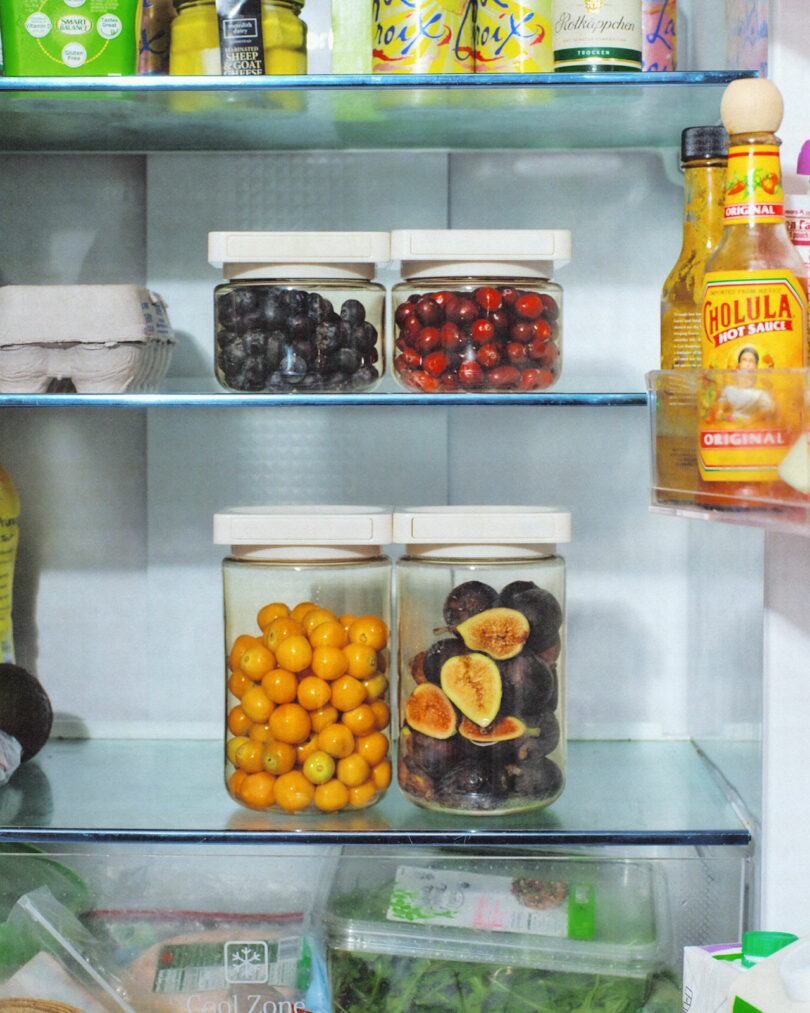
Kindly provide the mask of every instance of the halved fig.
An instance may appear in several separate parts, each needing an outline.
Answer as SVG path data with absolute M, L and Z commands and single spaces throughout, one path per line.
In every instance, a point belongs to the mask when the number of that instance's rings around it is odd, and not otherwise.
M 526 733 L 526 726 L 521 720 L 512 716 L 504 716 L 487 727 L 482 727 L 464 717 L 459 727 L 459 731 L 462 737 L 477 745 L 484 746 L 519 738 Z
M 458 721 L 456 712 L 451 702 L 440 687 L 432 683 L 426 682 L 417 685 L 407 700 L 405 714 L 408 725 L 414 730 L 437 739 L 448 739 L 456 733 Z
M 502 692 L 501 679 L 499 669 L 492 659 L 481 653 L 471 653 L 449 658 L 442 666 L 440 676 L 441 686 L 449 700 L 470 720 L 481 727 L 485 727 L 493 721 L 500 708 Z
M 455 630 L 470 650 L 483 652 L 496 660 L 506 660 L 520 653 L 530 634 L 530 624 L 525 615 L 515 609 L 496 607 L 479 613 L 469 618 L 457 626 Z

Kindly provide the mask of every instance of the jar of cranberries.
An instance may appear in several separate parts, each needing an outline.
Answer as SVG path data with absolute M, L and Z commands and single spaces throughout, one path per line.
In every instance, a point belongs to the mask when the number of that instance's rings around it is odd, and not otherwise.
M 394 375 L 404 387 L 428 394 L 464 393 L 506 393 L 540 391 L 552 386 L 561 374 L 562 289 L 552 278 L 553 269 L 571 259 L 571 234 L 565 230 L 395 230 L 391 235 L 391 258 L 401 262 L 402 282 L 394 286 L 392 293 Z
M 395 510 L 393 525 L 393 541 L 406 547 L 396 564 L 398 684 L 398 783 L 404 794 L 417 805 L 432 810 L 494 816 L 548 806 L 564 789 L 566 745 L 564 723 L 565 561 L 557 552 L 557 543 L 570 542 L 570 514 L 563 510 L 526 506 L 445 506 Z
M 280 394 L 344 392 L 364 392 L 378 386 L 384 371 L 385 288 L 374 280 L 379 265 L 389 261 L 389 234 L 385 232 L 213 232 L 209 234 L 209 263 L 222 269 L 226 281 L 214 289 L 215 374 L 221 385 L 232 391 Z

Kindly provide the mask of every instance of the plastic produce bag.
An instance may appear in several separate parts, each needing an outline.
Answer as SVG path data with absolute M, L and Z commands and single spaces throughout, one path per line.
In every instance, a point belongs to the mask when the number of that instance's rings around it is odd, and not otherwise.
M 5 785 L 20 765 L 22 754 L 22 748 L 18 740 L 12 736 L 0 731 L 0 786 Z

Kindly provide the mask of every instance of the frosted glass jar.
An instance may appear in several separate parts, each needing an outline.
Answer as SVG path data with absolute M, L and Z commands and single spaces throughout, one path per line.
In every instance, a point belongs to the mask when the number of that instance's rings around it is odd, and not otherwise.
M 227 281 L 214 289 L 215 374 L 226 389 L 242 392 L 288 393 L 361 392 L 377 387 L 384 371 L 385 288 L 374 280 L 378 265 L 389 260 L 389 234 L 384 232 L 216 232 L 209 234 L 209 263 L 222 269 Z
M 393 373 L 405 388 L 429 394 L 530 392 L 545 389 L 556 383 L 562 369 L 562 287 L 551 279 L 554 268 L 571 259 L 571 235 L 566 230 L 397 230 L 391 233 L 391 258 L 400 261 L 403 281 L 392 288 Z
M 214 516 L 214 542 L 232 547 L 223 564 L 224 618 L 224 674 L 226 685 L 225 778 L 229 793 L 240 805 L 259 810 L 283 810 L 300 816 L 364 809 L 381 799 L 391 779 L 390 693 L 391 562 L 380 549 L 391 541 L 391 512 L 381 508 L 329 506 L 230 509 Z
M 397 561 L 398 783 L 408 799 L 425 808 L 476 815 L 499 814 L 547 806 L 559 796 L 564 786 L 566 749 L 564 723 L 565 564 L 555 544 L 570 541 L 570 515 L 562 510 L 527 507 L 461 507 L 415 508 L 394 513 L 394 541 L 406 545 L 406 553 Z

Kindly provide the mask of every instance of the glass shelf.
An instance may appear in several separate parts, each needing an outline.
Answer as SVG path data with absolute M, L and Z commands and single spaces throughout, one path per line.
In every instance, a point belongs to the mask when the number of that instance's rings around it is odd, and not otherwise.
M 751 838 L 749 819 L 732 804 L 716 772 L 689 741 L 569 741 L 567 785 L 560 799 L 547 809 L 511 816 L 473 818 L 429 812 L 409 803 L 394 784 L 380 804 L 361 813 L 309 817 L 260 813 L 238 807 L 230 800 L 223 783 L 222 743 L 217 740 L 51 740 L 34 761 L 22 766 L 0 794 L 0 841 L 65 842 L 69 841 L 211 843 L 568 845 L 749 845 Z
M 664 73 L 493 75 L 323 75 L 247 78 L 196 77 L 36 78 L 0 78 L 0 151 L 144 152 L 159 151 L 387 149 L 502 150 L 639 147 L 675 147 L 683 128 L 692 124 L 718 122 L 721 91 L 734 78 L 756 76 L 754 71 L 697 71 Z

